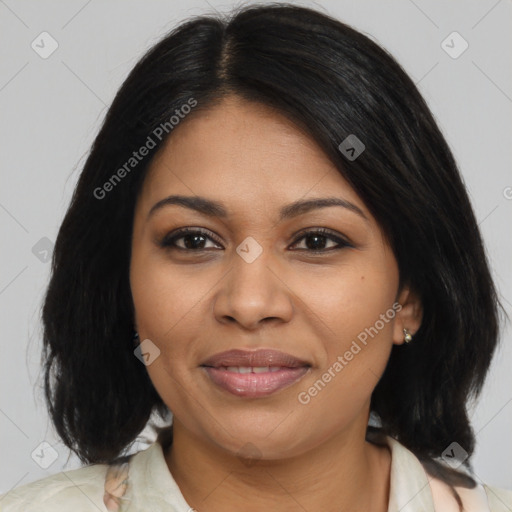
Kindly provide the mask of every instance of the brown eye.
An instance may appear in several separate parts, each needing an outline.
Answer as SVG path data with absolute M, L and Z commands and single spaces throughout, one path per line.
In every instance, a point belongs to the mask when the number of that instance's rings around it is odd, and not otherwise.
M 171 250 L 176 249 L 181 251 L 196 252 L 205 251 L 213 248 L 217 248 L 220 244 L 210 232 L 196 228 L 183 228 L 164 237 L 158 244 L 163 248 Z M 318 253 L 328 252 L 341 249 L 347 247 L 354 247 L 348 241 L 336 235 L 324 228 L 303 232 L 300 237 L 296 239 L 292 246 L 297 245 L 301 240 L 305 240 L 305 247 L 296 250 Z M 330 241 L 335 243 L 334 247 L 326 247 Z M 213 246 L 207 247 L 208 242 L 214 242 Z
M 354 247 L 349 242 L 327 230 L 324 227 L 316 230 L 312 230 L 301 234 L 300 238 L 295 241 L 293 245 L 295 245 L 302 240 L 306 240 L 305 247 L 297 250 L 305 250 L 311 252 L 328 252 L 328 251 L 341 249 L 345 247 Z M 326 248 L 326 241 L 335 242 L 336 246 Z
M 209 232 L 199 229 L 185 228 L 166 236 L 160 241 L 159 245 L 164 248 L 173 249 L 177 249 L 187 251 L 197 252 L 209 249 L 212 247 L 205 247 L 208 240 L 213 241 L 218 244 L 214 239 Z M 178 240 L 183 240 L 182 245 L 177 243 Z

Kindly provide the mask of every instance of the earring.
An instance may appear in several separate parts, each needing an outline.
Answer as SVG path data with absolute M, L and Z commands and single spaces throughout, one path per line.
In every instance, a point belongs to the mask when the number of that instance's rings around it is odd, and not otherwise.
M 137 331 L 134 331 L 133 340 L 134 347 L 135 346 L 139 345 L 140 341 L 139 339 L 139 335 Z
M 407 343 L 411 342 L 412 338 L 412 335 L 408 329 L 403 329 L 404 336 L 404 340 L 406 344 Z

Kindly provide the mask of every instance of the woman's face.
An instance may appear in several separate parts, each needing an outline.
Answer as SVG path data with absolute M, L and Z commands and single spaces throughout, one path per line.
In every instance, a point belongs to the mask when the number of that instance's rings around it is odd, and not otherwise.
M 361 433 L 366 428 L 371 394 L 385 368 L 393 343 L 402 343 L 404 326 L 415 332 L 407 289 L 398 291 L 399 275 L 396 260 L 373 216 L 317 145 L 285 118 L 266 107 L 229 96 L 220 105 L 181 122 L 152 163 L 135 209 L 130 280 L 142 350 L 148 353 L 147 370 L 156 389 L 174 415 L 174 423 L 204 441 L 238 454 L 249 446 L 262 458 L 275 459 L 298 455 L 341 433 Z M 271 368 L 243 374 L 224 368 L 208 369 L 202 365 L 215 354 L 232 349 L 252 351 L 263 348 L 279 350 L 296 358 L 295 369 L 275 358 L 270 360 Z M 169 202 L 151 211 L 155 204 L 173 195 L 219 203 L 225 214 L 208 207 L 205 212 Z M 335 197 L 342 205 L 289 209 L 290 204 Z M 191 231 L 171 239 L 183 227 Z M 159 245 L 167 237 L 168 246 Z

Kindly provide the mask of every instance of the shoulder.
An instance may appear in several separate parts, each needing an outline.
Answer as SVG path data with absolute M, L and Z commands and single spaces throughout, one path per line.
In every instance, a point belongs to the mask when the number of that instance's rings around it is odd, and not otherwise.
M 457 486 L 455 489 L 461 499 L 465 512 L 510 512 L 512 509 L 512 491 L 484 484 L 480 484 L 471 489 Z M 442 510 L 445 512 L 457 512 L 459 509 L 447 484 L 438 478 L 432 477 L 429 481 L 436 510 Z
M 459 507 L 448 484 L 428 472 L 428 468 L 422 464 L 415 454 L 397 440 L 390 436 L 385 436 L 385 440 L 392 451 L 393 463 L 397 463 L 394 468 L 396 484 L 408 488 L 417 477 L 423 486 L 424 479 L 420 478 L 424 476 L 429 485 L 434 509 L 446 512 L 459 512 Z M 512 512 L 512 490 L 489 485 L 482 482 L 472 489 L 459 486 L 454 487 L 462 502 L 465 512 Z
M 107 511 L 103 499 L 106 473 L 109 466 L 102 464 L 94 464 L 77 469 L 61 472 L 36 481 L 15 488 L 4 494 L 0 495 L 0 511 L 5 512 L 56 512 L 74 510 L 82 512 L 95 511 Z
M 486 493 L 491 512 L 510 512 L 512 509 L 512 490 L 509 490 L 492 486 L 487 485 L 483 485 Z

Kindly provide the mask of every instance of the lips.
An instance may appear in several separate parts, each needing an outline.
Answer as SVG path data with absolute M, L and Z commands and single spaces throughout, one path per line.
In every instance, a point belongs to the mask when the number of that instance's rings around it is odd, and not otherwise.
M 254 352 L 236 349 L 216 354 L 200 364 L 212 383 L 236 396 L 248 398 L 264 397 L 277 391 L 291 386 L 307 374 L 311 366 L 308 362 L 286 353 L 269 349 L 261 349 Z
M 259 368 L 266 367 L 280 367 L 289 368 L 308 367 L 312 365 L 306 361 L 298 358 L 290 354 L 275 350 L 269 349 L 261 349 L 254 351 L 250 351 L 238 349 L 234 349 L 213 355 L 203 362 L 201 366 L 211 367 L 215 368 L 226 367 Z

